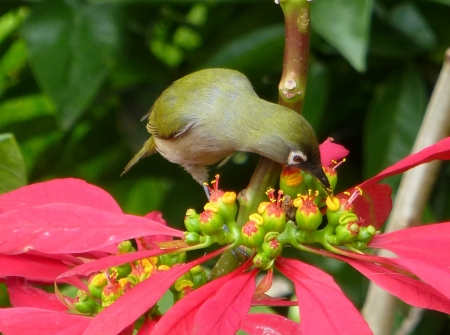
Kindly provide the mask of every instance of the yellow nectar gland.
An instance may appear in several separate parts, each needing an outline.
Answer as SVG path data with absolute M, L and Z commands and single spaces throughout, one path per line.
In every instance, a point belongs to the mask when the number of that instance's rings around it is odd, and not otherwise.
M 237 196 L 235 192 L 225 192 L 222 197 L 223 204 L 224 203 L 230 205 L 234 203 L 235 203 L 236 199 Z
M 182 279 L 184 280 L 177 281 L 174 286 L 175 290 L 178 290 L 176 291 L 180 292 L 184 289 L 188 287 L 193 288 L 194 285 L 192 281 L 186 279 Z
M 249 220 L 254 222 L 258 225 L 262 225 L 263 223 L 263 219 L 261 215 L 256 213 L 249 215 Z
M 286 186 L 291 187 L 296 187 L 302 183 L 303 179 L 303 177 L 301 173 L 297 173 L 289 175 L 285 182 Z
M 266 210 L 267 208 L 270 204 L 270 202 L 263 202 L 259 204 L 257 212 L 262 215 Z
M 210 202 L 209 202 L 204 206 L 204 210 L 206 211 L 210 211 L 216 213 L 220 212 L 219 211 L 219 206 L 216 205 Z
M 328 196 L 326 200 L 326 204 L 329 210 L 334 212 L 339 210 L 340 206 L 340 202 L 338 198 L 334 197 L 332 197 Z
M 128 280 L 127 278 L 120 278 L 118 282 L 119 284 L 122 288 L 127 284 Z
M 193 209 L 191 208 L 187 210 L 185 216 L 189 216 L 197 214 L 195 213 L 197 212 Z
M 98 287 L 100 286 L 104 286 L 105 285 L 107 281 L 106 274 L 103 272 L 96 275 L 92 278 L 91 284 Z
M 149 260 L 147 259 L 143 259 L 142 261 L 142 265 L 146 274 L 151 274 L 156 268 L 154 264 Z
M 299 207 L 301 207 L 302 206 L 304 201 L 303 200 L 303 199 L 299 194 L 297 198 L 293 200 L 293 205 L 298 208 Z

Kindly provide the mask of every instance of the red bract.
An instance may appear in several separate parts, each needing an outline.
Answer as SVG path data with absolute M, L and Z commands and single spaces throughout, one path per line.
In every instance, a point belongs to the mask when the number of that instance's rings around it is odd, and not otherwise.
M 287 334 L 298 335 L 302 335 L 300 324 L 297 323 L 279 315 L 271 314 L 249 314 L 245 316 L 240 328 L 247 333 L 251 335 L 265 335 L 269 334 L 274 335 L 283 335 Z
M 35 250 L 51 254 L 56 253 L 78 253 L 97 250 L 106 246 L 120 242 L 127 239 L 149 235 L 170 235 L 180 237 L 184 236 L 181 232 L 142 217 L 98 210 L 93 208 L 69 204 L 54 203 L 15 211 L 10 211 L 0 214 L 0 235 L 2 239 L 0 243 L 0 252 L 4 254 L 16 254 L 25 252 L 29 250 Z
M 76 275 L 91 273 L 92 269 L 103 270 L 113 265 L 118 265 L 134 260 L 168 252 L 171 250 L 155 250 L 105 257 L 109 254 L 98 250 L 114 250 L 119 242 L 131 238 L 137 238 L 154 248 L 155 242 L 171 240 L 171 236 L 180 237 L 184 235 L 180 231 L 167 227 L 160 214 L 153 213 L 143 217 L 123 214 L 117 204 L 109 194 L 99 188 L 77 179 L 60 179 L 28 186 L 0 196 L 0 260 L 2 264 L 0 277 L 10 277 L 6 281 L 14 309 L 0 310 L 0 331 L 5 334 L 52 333 L 81 334 L 90 322 L 90 318 L 62 313 L 67 308 L 57 300 L 56 295 L 50 294 L 27 284 L 23 278 L 39 283 L 65 282 L 81 289 L 87 290 L 86 286 Z M 134 327 L 128 319 L 119 331 L 112 333 L 132 334 Z M 29 324 L 25 327 L 18 322 L 25 312 Z M 80 256 L 86 261 L 86 257 L 100 260 L 84 263 Z M 166 290 L 158 291 L 162 295 Z
M 280 258 L 276 262 L 276 266 L 280 272 L 293 281 L 298 300 L 303 335 L 314 334 L 334 334 L 339 335 L 344 333 L 364 335 L 365 334 L 371 334 L 369 327 L 357 310 L 352 304 L 344 295 L 331 276 L 316 268 L 296 260 Z
M 48 334 L 78 335 L 81 334 L 88 324 L 90 319 L 83 316 L 71 314 L 67 312 L 61 312 L 37 308 L 32 308 L 26 307 L 24 308 L 6 308 L 0 309 L 0 331 L 5 335 L 25 335 Z
M 0 213 L 12 210 L 21 210 L 41 205 L 53 203 L 60 203 L 84 206 L 115 213 L 122 213 L 122 211 L 114 199 L 107 192 L 96 186 L 89 184 L 82 180 L 76 179 L 68 178 L 66 179 L 57 179 L 26 186 L 8 193 L 0 195 Z
M 47 292 L 29 285 L 23 278 L 8 277 L 5 282 L 8 289 L 8 293 L 10 297 L 11 304 L 15 307 L 33 307 L 40 308 L 48 310 L 57 311 L 65 311 L 68 309 L 62 304 L 61 304 L 56 295 Z
M 362 194 L 356 198 L 353 202 L 355 213 L 361 220 L 363 226 L 373 225 L 377 229 L 381 228 L 388 217 L 392 207 L 392 201 L 391 197 L 392 191 L 389 185 L 383 184 L 371 184 L 361 188 Z
M 330 166 L 336 162 L 341 160 L 348 155 L 349 151 L 341 145 L 334 143 L 332 138 L 327 138 L 319 147 L 321 155 L 321 164 L 326 167 Z
M 361 187 L 376 183 L 381 180 L 390 176 L 396 175 L 406 171 L 412 168 L 421 164 L 427 163 L 433 160 L 450 160 L 450 137 L 447 137 L 439 142 L 424 149 L 416 153 L 412 154 L 401 160 L 395 164 L 387 168 L 375 176 L 359 185 Z
M 239 328 L 241 321 L 247 313 L 250 306 L 252 296 L 255 290 L 255 285 L 254 280 L 257 273 L 256 270 L 245 272 L 249 265 L 248 262 L 232 273 L 217 279 L 193 292 L 189 294 L 188 298 L 183 299 L 174 305 L 161 319 L 156 326 L 152 335 L 169 335 L 214 334 L 221 335 L 234 334 Z

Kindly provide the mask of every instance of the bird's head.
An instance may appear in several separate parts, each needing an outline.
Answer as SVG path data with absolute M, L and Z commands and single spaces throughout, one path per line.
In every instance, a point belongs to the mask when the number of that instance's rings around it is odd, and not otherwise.
M 321 184 L 328 195 L 332 195 L 332 189 L 330 185 L 329 181 L 322 167 L 320 158 L 320 154 L 319 149 L 317 144 L 313 145 L 309 144 L 303 147 L 304 150 L 294 150 L 290 152 L 287 161 L 288 165 L 297 167 L 308 172 L 318 180 Z

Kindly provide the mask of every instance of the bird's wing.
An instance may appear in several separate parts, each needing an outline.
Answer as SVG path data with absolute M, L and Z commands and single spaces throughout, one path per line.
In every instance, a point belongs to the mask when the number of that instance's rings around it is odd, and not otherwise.
M 178 131 L 167 134 L 161 134 L 158 130 L 156 126 L 152 123 L 151 124 L 150 119 L 146 127 L 148 132 L 154 136 L 163 139 L 167 140 L 180 137 L 195 125 L 195 122 L 188 123 L 187 125 L 178 130 Z

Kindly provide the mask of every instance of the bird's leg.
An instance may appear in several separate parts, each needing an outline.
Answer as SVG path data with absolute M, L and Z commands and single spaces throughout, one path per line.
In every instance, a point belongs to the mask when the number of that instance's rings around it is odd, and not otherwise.
M 207 183 L 203 183 L 203 188 L 207 197 L 208 201 L 210 201 L 210 194 L 209 189 L 207 185 Z
M 237 248 L 231 250 L 231 252 L 236 259 L 239 260 L 241 260 L 240 259 L 237 253 L 242 254 L 240 255 L 244 256 L 247 260 L 250 256 L 242 246 L 235 247 Z

